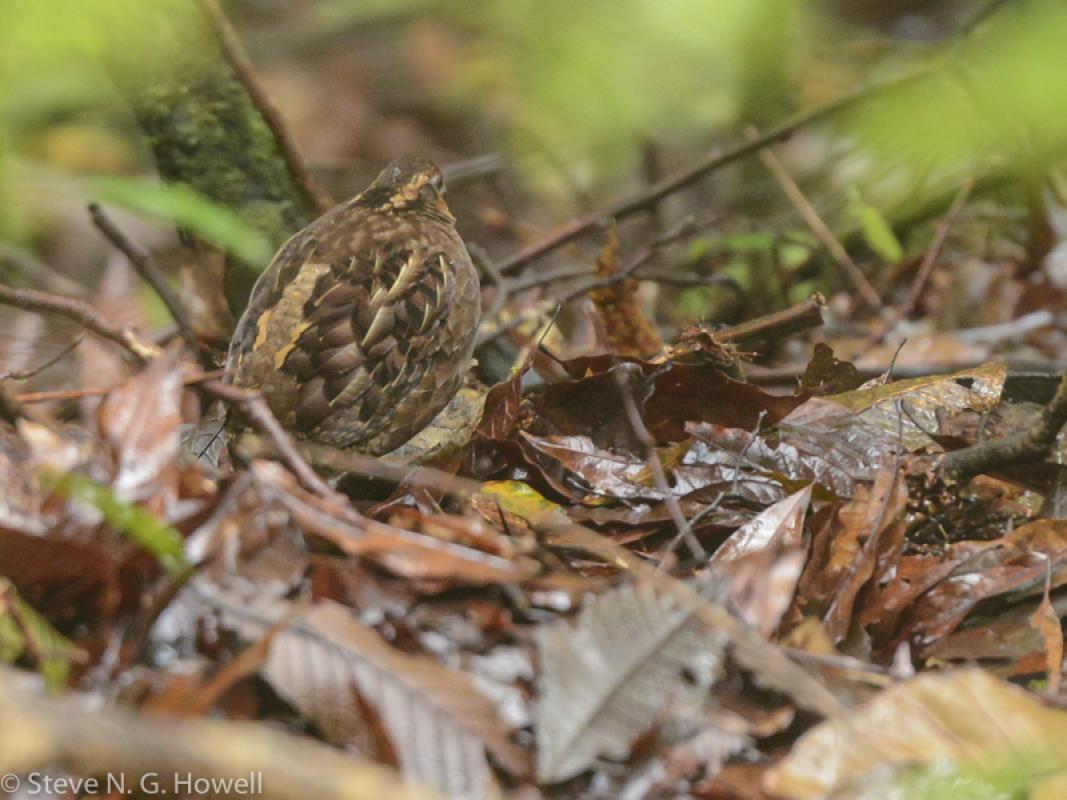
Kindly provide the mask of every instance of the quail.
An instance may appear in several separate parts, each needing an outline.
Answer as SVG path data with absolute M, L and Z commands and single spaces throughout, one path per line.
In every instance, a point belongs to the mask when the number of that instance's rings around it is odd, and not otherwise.
M 365 191 L 328 212 L 286 242 L 256 283 L 227 352 L 226 377 L 237 386 L 260 390 L 277 419 L 298 438 L 376 455 L 394 450 L 425 427 L 460 389 L 470 362 L 480 311 L 479 279 L 444 198 L 442 173 L 432 162 L 421 159 L 401 159 L 390 164 Z

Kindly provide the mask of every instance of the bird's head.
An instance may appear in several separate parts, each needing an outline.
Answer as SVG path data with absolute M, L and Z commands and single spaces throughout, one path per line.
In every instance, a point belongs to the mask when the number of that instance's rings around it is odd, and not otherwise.
M 441 171 L 432 161 L 420 158 L 403 158 L 394 161 L 385 168 L 360 198 L 362 202 L 384 212 L 397 212 L 414 211 L 436 215 L 452 220 L 452 216 L 445 201 L 445 187 Z

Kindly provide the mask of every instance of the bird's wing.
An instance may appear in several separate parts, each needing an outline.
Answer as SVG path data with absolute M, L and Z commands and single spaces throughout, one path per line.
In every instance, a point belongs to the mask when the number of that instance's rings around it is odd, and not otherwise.
M 388 406 L 398 401 L 389 388 L 418 382 L 417 377 L 404 371 L 424 372 L 438 337 L 438 329 L 448 317 L 454 299 L 452 266 L 445 254 L 407 242 L 396 245 L 381 244 L 372 255 L 333 260 L 317 279 L 304 303 L 302 321 L 273 356 L 279 371 L 292 375 L 299 383 L 295 412 L 295 430 L 312 431 L 337 410 L 345 409 L 347 434 L 354 441 L 373 435 L 376 421 L 388 415 Z

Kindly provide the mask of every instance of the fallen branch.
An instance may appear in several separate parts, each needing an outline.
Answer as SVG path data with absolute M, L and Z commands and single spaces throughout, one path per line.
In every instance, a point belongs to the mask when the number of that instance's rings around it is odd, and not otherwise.
M 377 457 L 325 445 L 300 442 L 297 447 L 306 460 L 318 467 L 338 472 L 348 472 L 374 479 L 391 481 L 447 493 L 457 497 L 467 498 L 481 491 L 483 487 L 480 482 L 427 466 L 413 466 L 389 462 L 388 457 Z M 241 440 L 241 446 L 254 456 L 277 454 L 268 441 L 250 438 Z
M 774 312 L 713 332 L 714 339 L 721 343 L 744 341 L 748 339 L 770 337 L 783 338 L 811 328 L 818 327 L 823 324 L 822 312 L 826 305 L 826 300 L 821 294 L 815 294 L 808 300 L 779 311 Z
M 1037 421 L 1027 431 L 1002 439 L 981 443 L 945 454 L 941 461 L 941 467 L 946 471 L 964 476 L 976 475 L 994 468 L 1020 463 L 1043 460 L 1051 453 L 1059 433 L 1067 422 L 1067 374 L 1062 379 L 1051 401 L 1046 405 Z
M 122 384 L 115 384 L 111 386 L 64 390 L 50 390 L 17 394 L 15 399 L 24 404 L 31 404 L 55 401 L 75 400 L 90 397 L 101 397 L 109 394 Z M 183 385 L 187 386 L 219 379 L 223 374 L 223 369 L 206 372 L 198 372 L 187 374 L 183 377 Z

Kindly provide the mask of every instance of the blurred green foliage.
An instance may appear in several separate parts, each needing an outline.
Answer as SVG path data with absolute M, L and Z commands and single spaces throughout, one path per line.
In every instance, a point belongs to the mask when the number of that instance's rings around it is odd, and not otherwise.
M 767 46 L 785 39 L 801 6 L 788 0 L 584 0 L 511 0 L 470 5 L 465 21 L 479 31 L 465 77 L 474 99 L 491 96 L 507 116 L 513 149 L 526 164 L 526 174 L 545 178 L 541 188 L 578 186 L 586 191 L 609 179 L 617 182 L 619 171 L 633 175 L 640 146 L 648 140 L 668 140 L 681 145 L 700 147 L 710 143 L 709 132 L 766 104 L 768 94 L 753 87 L 773 85 L 781 86 L 789 47 Z
M 98 200 L 113 203 L 134 211 L 166 221 L 193 232 L 205 241 L 231 253 L 249 264 L 266 265 L 273 253 L 273 247 L 265 235 L 243 222 L 234 212 L 211 201 L 187 186 L 181 185 L 166 186 L 139 180 L 110 177 L 97 177 L 87 181 L 88 195 Z
M 821 155 L 809 159 L 798 179 L 837 231 L 858 231 L 882 261 L 900 261 L 904 254 L 893 228 L 900 220 L 957 187 L 964 174 L 1021 176 L 1030 182 L 1065 154 L 1067 86 L 1067 6 L 1058 0 L 1010 2 L 971 32 L 945 30 L 940 41 L 890 39 L 876 30 L 851 27 L 829 12 L 831 4 L 773 0 L 489 0 L 455 4 L 440 0 L 322 0 L 312 6 L 302 36 L 347 29 L 371 36 L 425 20 L 452 31 L 463 50 L 459 68 L 432 89 L 451 111 L 497 133 L 539 200 L 555 200 L 551 214 L 560 218 L 576 202 L 592 203 L 639 180 L 641 152 L 648 141 L 662 145 L 667 165 L 677 165 L 738 136 L 744 125 L 766 126 L 800 107 L 913 71 L 924 75 L 872 96 L 822 128 L 826 135 Z M 18 160 L 53 158 L 40 144 L 41 133 L 75 118 L 106 127 L 144 148 L 98 60 L 118 48 L 131 53 L 144 82 L 167 80 L 168 71 L 196 69 L 189 53 L 138 52 L 148 14 L 162 7 L 187 7 L 191 0 L 0 0 L 0 236 L 18 239 L 33 233 L 13 177 Z M 220 230 L 210 229 L 215 211 L 190 212 L 182 203 L 165 207 L 130 196 L 124 202 L 173 219 L 239 249 L 252 246 L 224 220 Z M 734 173 L 734 190 L 767 177 L 756 163 Z M 352 36 L 352 47 L 368 41 Z
M 181 576 L 188 568 L 184 553 L 183 538 L 174 528 L 143 507 L 122 500 L 107 486 L 100 484 L 81 474 L 69 472 L 65 473 L 48 473 L 44 477 L 52 490 L 63 497 L 84 503 L 96 509 L 113 528 L 141 546 L 154 557 L 167 572 L 174 576 Z
M 900 262 L 904 256 L 904 250 L 887 219 L 876 207 L 864 202 L 855 187 L 849 187 L 849 201 L 851 214 L 858 222 L 867 246 L 887 263 L 892 264 Z
M 1059 797 L 1063 785 L 1062 772 L 1050 771 L 1047 763 L 1038 765 L 1030 761 L 1024 747 L 1012 752 L 1007 752 L 999 762 L 979 768 L 973 766 L 961 767 L 946 761 L 876 777 L 858 790 L 842 792 L 842 797 L 861 797 L 866 800 L 1007 800 L 1030 797 L 1039 798 Z M 1055 743 L 1038 739 L 1034 741 L 1035 750 L 1041 752 L 1056 747 Z
M 50 690 L 58 691 L 65 687 L 72 664 L 85 655 L 71 641 L 61 634 L 39 613 L 19 596 L 16 589 L 7 579 L 0 578 L 0 663 L 11 664 L 23 658 L 32 659 Z
M 1067 6 L 1057 0 L 1032 0 L 1009 4 L 969 37 L 946 43 L 938 52 L 938 61 L 918 79 L 905 81 L 893 90 L 878 94 L 840 117 L 838 131 L 853 140 L 853 158 L 838 164 L 840 178 L 864 186 L 864 197 L 889 217 L 911 213 L 935 196 L 951 193 L 966 176 L 1004 175 L 1032 181 L 1067 153 L 1067 119 L 1062 112 L 1067 101 L 1067 84 L 1061 79 L 1067 68 Z
M 0 237 L 18 242 L 32 236 L 34 221 L 26 215 L 19 189 L 19 165 L 43 160 L 53 167 L 70 168 L 72 159 L 77 166 L 114 168 L 115 145 L 101 153 L 93 146 L 104 138 L 93 133 L 111 128 L 107 137 L 116 142 L 128 124 L 128 116 L 98 59 L 111 47 L 135 47 L 153 5 L 159 2 L 188 2 L 181 0 L 0 0 Z M 167 74 L 175 60 L 162 51 L 145 60 L 144 80 Z M 71 159 L 78 141 L 85 152 Z M 62 130 L 62 137 L 50 135 Z

